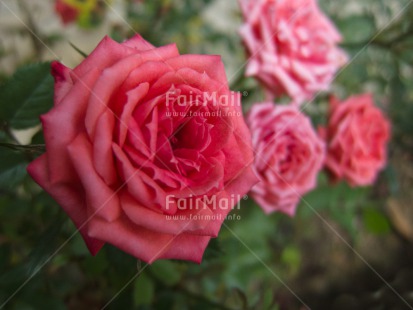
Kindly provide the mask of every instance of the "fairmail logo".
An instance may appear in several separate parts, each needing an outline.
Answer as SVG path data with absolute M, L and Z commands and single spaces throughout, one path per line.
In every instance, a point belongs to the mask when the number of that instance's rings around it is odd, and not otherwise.
M 166 106 L 177 105 L 181 107 L 186 107 L 189 103 L 195 106 L 203 107 L 210 106 L 220 107 L 239 106 L 240 102 L 239 98 L 240 94 L 238 92 L 230 91 L 229 94 L 218 94 L 218 92 L 206 92 L 196 93 L 193 91 L 189 91 L 189 93 L 182 94 L 178 89 L 172 89 L 166 93 Z
M 241 204 L 241 200 L 246 200 L 248 196 L 242 196 L 238 194 L 232 194 L 227 197 L 222 197 L 218 199 L 216 195 L 209 196 L 205 195 L 198 197 L 191 195 L 187 198 L 178 198 L 174 195 L 166 195 L 166 209 L 168 210 L 176 207 L 179 210 L 199 210 L 203 209 L 207 207 L 212 210 L 227 210 L 240 209 Z

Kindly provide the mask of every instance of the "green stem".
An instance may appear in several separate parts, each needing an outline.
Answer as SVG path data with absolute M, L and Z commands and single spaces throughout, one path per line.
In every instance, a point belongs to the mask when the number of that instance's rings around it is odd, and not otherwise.
M 32 154 L 41 154 L 45 152 L 45 145 L 43 144 L 22 145 L 17 144 L 7 143 L 0 142 L 0 147 L 3 147 L 17 151 L 24 152 Z

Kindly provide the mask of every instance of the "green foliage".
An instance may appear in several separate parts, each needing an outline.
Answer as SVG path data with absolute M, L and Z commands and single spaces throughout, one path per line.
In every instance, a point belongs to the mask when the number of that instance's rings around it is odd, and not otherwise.
M 16 71 L 16 73 L 0 87 L 0 120 L 9 124 L 11 128 L 22 129 L 32 127 L 40 123 L 39 116 L 49 110 L 53 103 L 53 79 L 50 73 L 50 63 L 40 63 L 26 66 Z
M 153 281 L 146 273 L 143 273 L 135 280 L 134 285 L 134 294 L 133 292 L 134 304 L 137 306 L 144 305 L 148 305 L 152 304 L 154 299 L 155 293 L 155 285 Z
M 176 284 L 180 281 L 182 275 L 174 262 L 166 260 L 161 260 L 153 263 L 150 270 L 156 278 L 164 284 L 168 286 L 172 286 Z
M 5 190 L 11 190 L 15 189 L 18 185 L 22 183 L 26 176 L 27 175 L 26 170 L 27 163 L 24 154 L 20 153 L 16 151 L 5 149 L 1 149 L 1 154 L 2 158 L 0 162 L 0 189 Z
M 353 16 L 348 16 L 343 19 L 337 21 L 337 26 L 340 30 L 343 37 L 343 41 L 347 44 L 357 42 L 368 42 L 375 33 L 375 29 L 374 18 L 373 16 L 365 15 L 355 16 L 351 15 Z
M 372 233 L 377 234 L 384 234 L 389 233 L 390 229 L 390 225 L 388 220 L 386 216 L 381 212 L 375 209 L 377 208 L 373 208 L 369 207 L 371 208 L 366 208 L 363 213 L 363 216 L 364 224 L 367 230 Z
M 356 236 L 357 232 L 356 220 L 358 211 L 365 202 L 370 189 L 368 187 L 364 188 L 352 188 L 344 182 L 339 183 L 334 185 L 330 184 L 325 174 L 320 174 L 317 188 L 313 191 L 307 194 L 303 199 L 299 209 L 299 214 L 304 217 L 315 216 L 322 218 L 327 214 L 339 224 L 354 237 Z

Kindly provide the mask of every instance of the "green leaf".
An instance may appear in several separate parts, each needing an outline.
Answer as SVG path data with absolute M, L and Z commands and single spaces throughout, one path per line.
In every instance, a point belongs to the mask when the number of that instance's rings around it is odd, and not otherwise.
M 25 157 L 21 153 L 7 149 L 0 149 L 0 155 L 2 159 L 0 162 L 0 189 L 10 190 L 14 188 L 21 183 L 24 179 L 26 175 L 26 169 L 27 163 Z
M 181 274 L 179 270 L 177 265 L 170 261 L 164 260 L 160 261 L 157 261 L 153 263 L 150 270 L 156 278 L 165 284 L 165 285 L 172 286 L 176 284 L 180 281 L 181 277 Z
M 144 305 L 150 305 L 152 302 L 154 298 L 155 292 L 155 287 L 154 283 L 150 277 L 148 277 L 146 273 L 143 273 L 135 280 L 133 294 L 133 298 L 135 306 Z
M 38 238 L 38 242 L 33 247 L 33 249 L 28 256 L 28 261 L 22 264 L 20 264 L 0 275 L 0 285 L 6 285 L 15 291 L 27 278 L 38 273 L 43 266 L 47 263 L 56 246 L 56 240 L 62 225 L 62 219 L 58 219 L 53 223 L 52 223 L 46 231 Z
M 385 234 L 389 232 L 390 230 L 390 225 L 388 220 L 384 215 L 384 214 L 375 209 L 371 208 L 369 208 L 364 210 L 363 215 L 363 219 L 366 229 L 370 232 L 376 234 Z
M 77 52 L 82 56 L 85 58 L 89 56 L 88 55 L 75 45 L 71 42 L 69 42 L 70 46 Z
M 30 259 L 28 262 L 28 275 L 36 274 L 48 261 L 51 257 L 55 250 L 56 246 L 56 242 L 65 219 L 61 218 L 55 220 L 39 238 L 37 243 L 30 254 Z
M 39 124 L 39 116 L 49 110 L 53 104 L 53 79 L 50 73 L 50 62 L 25 66 L 17 70 L 13 76 L 0 87 L 0 119 L 5 122 L 9 123 L 10 127 L 17 129 L 25 129 Z

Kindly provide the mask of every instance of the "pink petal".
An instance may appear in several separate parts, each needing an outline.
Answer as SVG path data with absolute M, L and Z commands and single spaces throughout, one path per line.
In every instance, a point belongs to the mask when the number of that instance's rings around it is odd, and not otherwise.
M 124 216 L 113 222 L 107 222 L 99 218 L 97 218 L 89 223 L 88 232 L 89 236 L 109 243 L 145 262 L 152 263 L 161 257 L 164 252 L 166 252 L 173 243 L 174 235 L 158 233 L 136 225 Z
M 55 83 L 54 84 L 54 104 L 56 105 L 60 103 L 60 102 L 66 95 L 73 86 L 73 81 L 71 75 L 71 69 L 67 68 L 62 64 L 57 61 L 53 61 L 51 64 L 51 74 L 53 75 Z
M 206 72 L 209 77 L 221 84 L 221 87 L 227 89 L 228 85 L 224 65 L 222 61 L 220 56 L 212 55 L 197 55 L 189 54 L 187 55 L 183 55 L 179 57 L 172 58 L 167 60 L 166 64 L 171 66 L 176 71 L 183 68 L 190 68 L 202 74 L 202 73 Z
M 89 236 L 87 232 L 87 208 L 82 193 L 76 185 L 72 184 L 57 185 L 51 184 L 48 179 L 47 154 L 44 154 L 29 164 L 27 170 L 31 177 L 46 191 L 50 194 L 69 216 L 79 230 L 91 254 L 94 255 L 99 251 L 104 244 L 104 242 Z
M 66 148 L 83 128 L 83 118 L 89 99 L 90 91 L 100 74 L 99 69 L 93 69 L 81 79 L 77 80 L 73 87 L 60 103 L 47 113 L 41 117 L 48 156 L 48 163 L 49 179 L 51 183 L 64 182 L 71 181 L 76 178 L 72 165 L 67 152 Z M 64 128 L 63 132 L 60 128 Z
M 103 70 L 103 69 L 111 66 L 119 60 L 137 52 L 137 51 L 128 47 L 118 43 L 113 40 L 107 36 L 105 36 L 91 54 L 74 69 L 73 73 L 76 78 L 79 78 L 83 76 L 88 72 L 93 69 L 98 69 Z
M 129 192 L 138 202 L 147 207 L 158 212 L 164 212 L 168 214 L 175 214 L 176 209 L 166 207 L 166 194 L 162 188 L 150 177 L 139 168 L 133 167 L 130 161 L 122 150 L 115 144 L 113 144 L 113 149 L 118 162 L 119 171 L 121 171 L 124 182 Z
M 68 151 L 83 188 L 85 192 L 87 206 L 89 211 L 88 214 L 92 223 L 95 218 L 101 218 L 109 222 L 116 220 L 120 215 L 120 210 L 119 199 L 116 191 L 109 187 L 98 174 L 94 168 L 93 161 L 93 150 L 92 146 L 88 140 L 86 134 L 80 134 L 68 147 Z
M 124 106 L 119 119 L 119 133 L 118 144 L 122 147 L 126 138 L 129 127 L 130 120 L 134 111 L 136 107 L 144 97 L 147 93 L 149 88 L 149 83 L 142 83 L 135 88 L 131 90 L 127 93 L 127 101 Z M 142 142 L 144 142 L 143 138 L 140 134 L 141 131 L 139 129 L 139 133 L 136 133 L 138 135 L 137 139 L 142 139 Z
M 105 182 L 106 184 L 110 185 L 114 185 L 118 179 L 117 174 L 115 169 L 112 146 L 112 143 L 114 136 L 115 117 L 111 110 L 106 110 L 100 117 L 97 123 L 97 126 L 95 138 L 92 144 L 93 146 L 93 161 L 95 169 Z
M 133 48 L 140 52 L 155 49 L 155 47 L 146 40 L 142 38 L 142 36 L 138 34 L 136 34 L 131 38 L 122 43 L 123 46 L 127 46 L 128 47 Z
M 129 219 L 136 224 L 149 230 L 160 233 L 177 235 L 187 231 L 199 235 L 209 235 L 209 233 L 202 232 L 209 222 L 209 219 L 214 213 L 206 207 L 199 210 L 187 210 L 179 211 L 175 214 L 176 218 L 164 214 L 158 213 L 139 204 L 133 197 L 128 194 L 124 194 L 121 198 L 123 210 Z M 171 196 L 167 199 L 172 202 L 173 196 Z M 190 216 L 196 213 L 197 217 L 192 217 Z
M 175 236 L 167 250 L 160 255 L 159 258 L 166 259 L 179 259 L 192 261 L 197 263 L 201 263 L 204 252 L 206 248 L 211 237 L 207 236 L 198 236 L 187 234 L 182 234 Z

